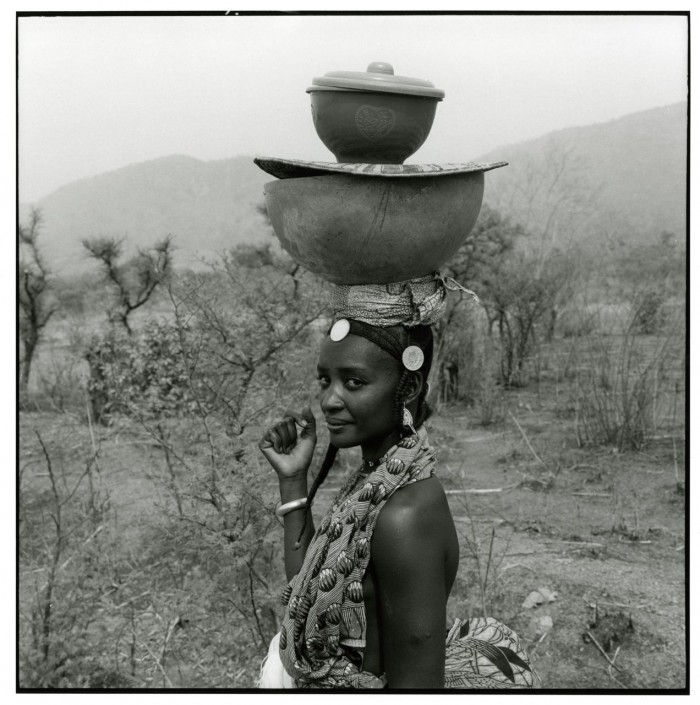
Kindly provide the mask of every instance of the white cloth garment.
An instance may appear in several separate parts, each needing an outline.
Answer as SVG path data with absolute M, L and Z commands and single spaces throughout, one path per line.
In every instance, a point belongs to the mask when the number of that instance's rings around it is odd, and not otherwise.
M 271 641 L 267 656 L 262 661 L 260 671 L 260 675 L 257 683 L 257 687 L 263 689 L 285 689 L 296 688 L 294 680 L 285 670 L 279 655 L 279 647 L 280 633 L 277 633 Z

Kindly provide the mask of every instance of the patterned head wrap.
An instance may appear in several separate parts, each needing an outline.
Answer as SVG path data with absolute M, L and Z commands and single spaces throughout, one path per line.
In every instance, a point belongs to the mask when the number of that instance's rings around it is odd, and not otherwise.
M 478 302 L 477 295 L 451 278 L 443 276 L 438 272 L 428 276 L 396 283 L 347 286 L 335 286 L 332 295 L 332 303 L 336 318 L 347 318 L 380 327 L 402 325 L 409 328 L 420 325 L 434 325 L 446 311 L 447 290 L 461 290 L 469 294 Z

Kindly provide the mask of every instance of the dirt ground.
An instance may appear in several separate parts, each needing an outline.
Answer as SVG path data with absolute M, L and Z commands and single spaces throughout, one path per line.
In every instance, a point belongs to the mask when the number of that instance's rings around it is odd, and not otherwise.
M 494 533 L 490 574 L 486 586 L 486 611 L 512 627 L 524 639 L 543 688 L 591 688 L 672 689 L 685 687 L 685 486 L 676 482 L 672 442 L 654 442 L 642 452 L 617 453 L 608 448 L 579 449 L 560 424 L 544 424 L 546 413 L 522 404 L 514 413 L 528 440 L 512 422 L 499 431 L 468 427 L 469 418 L 454 415 L 433 420 L 433 433 L 442 463 L 440 473 L 463 541 L 460 575 L 449 603 L 456 617 L 465 609 L 476 614 L 484 601 L 474 600 L 475 553 L 480 553 L 481 573 L 485 571 L 492 529 Z M 542 588 L 545 598 L 538 606 L 525 606 L 529 594 Z M 675 446 L 675 459 L 683 481 L 684 449 Z M 481 494 L 468 492 L 477 489 L 500 490 Z

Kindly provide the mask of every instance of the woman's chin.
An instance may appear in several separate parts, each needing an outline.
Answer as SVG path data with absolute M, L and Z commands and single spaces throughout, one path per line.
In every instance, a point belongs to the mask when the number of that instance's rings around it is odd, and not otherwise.
M 355 438 L 350 424 L 346 424 L 337 426 L 327 425 L 327 426 L 332 444 L 339 448 L 348 448 L 358 445 L 358 442 Z
M 360 432 L 362 431 L 354 424 L 346 424 L 334 426 L 327 424 L 331 443 L 338 448 L 342 449 L 368 445 L 372 447 L 376 445 L 380 446 L 384 446 L 387 440 L 393 433 L 393 429 L 386 432 L 378 434 L 374 433 L 369 434 Z

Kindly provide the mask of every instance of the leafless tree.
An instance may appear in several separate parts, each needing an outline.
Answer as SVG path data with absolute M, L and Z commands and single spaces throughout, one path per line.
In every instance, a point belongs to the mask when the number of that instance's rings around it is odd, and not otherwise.
M 487 315 L 489 335 L 496 328 L 501 346 L 501 381 L 506 387 L 516 382 L 529 349 L 535 338 L 537 325 L 548 319 L 547 335 L 553 335 L 554 316 L 573 279 L 572 260 L 554 246 L 546 251 L 531 248 L 526 244 L 532 237 L 521 225 L 488 205 L 484 205 L 479 221 L 473 231 L 448 265 L 447 270 L 459 282 L 477 292 Z M 457 362 L 448 355 L 440 359 L 445 368 L 438 371 L 446 377 L 455 376 L 458 372 L 448 368 Z M 442 335 L 450 335 L 448 326 L 438 328 L 438 343 L 443 344 Z
M 196 360 L 197 376 L 207 390 L 199 389 L 199 394 L 208 399 L 207 404 L 229 415 L 230 428 L 240 435 L 249 419 L 263 412 L 269 401 L 261 401 L 275 386 L 270 377 L 261 389 L 252 390 L 266 374 L 275 377 L 285 374 L 275 361 L 283 350 L 312 327 L 327 312 L 326 297 L 320 281 L 295 263 L 284 253 L 276 254 L 266 245 L 240 245 L 221 256 L 217 263 L 213 263 L 211 272 L 194 274 L 180 279 L 171 294 L 178 328 L 182 332 L 185 320 L 190 323 L 199 340 L 196 353 L 191 356 Z M 258 398 L 261 406 L 256 410 L 245 408 L 252 397 Z
M 23 348 L 20 379 L 20 391 L 24 393 L 27 389 L 32 362 L 43 331 L 57 308 L 51 296 L 51 273 L 38 246 L 38 239 L 43 220 L 40 209 L 32 208 L 27 226 L 20 225 L 18 229 L 20 248 L 20 280 L 19 293 L 20 315 L 20 336 Z
M 81 242 L 90 256 L 99 262 L 106 280 L 113 285 L 117 294 L 117 301 L 109 313 L 110 320 L 121 324 L 128 333 L 133 333 L 129 323 L 129 317 L 133 311 L 147 303 L 158 286 L 168 279 L 172 271 L 172 261 L 173 249 L 172 240 L 169 235 L 148 250 L 140 250 L 136 256 L 121 264 L 119 260 L 123 253 L 123 242 L 113 238 L 99 238 L 85 239 Z
M 599 229 L 601 210 L 599 199 L 601 187 L 592 185 L 584 176 L 586 172 L 586 161 L 573 142 L 565 143 L 550 139 L 544 143 L 539 151 L 522 156 L 496 177 L 496 187 L 489 190 L 489 202 L 497 211 L 521 224 L 532 235 L 528 247 L 536 256 L 536 276 L 540 276 L 550 254 L 557 249 L 567 249 L 572 243 L 577 242 L 593 228 Z

